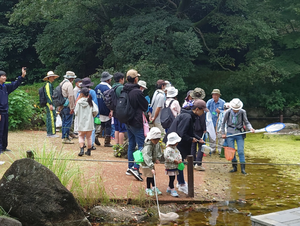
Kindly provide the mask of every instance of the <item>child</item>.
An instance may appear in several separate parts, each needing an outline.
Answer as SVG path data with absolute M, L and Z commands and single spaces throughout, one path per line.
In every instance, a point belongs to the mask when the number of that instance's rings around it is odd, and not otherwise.
M 156 189 L 158 195 L 162 194 L 156 186 L 154 182 L 154 178 L 153 176 L 155 173 L 154 163 L 159 163 L 159 159 L 162 155 L 161 153 L 161 149 L 159 143 L 161 136 L 161 131 L 158 127 L 153 127 L 149 132 L 146 137 L 145 140 L 144 148 L 142 150 L 143 157 L 144 161 L 141 165 L 144 175 L 147 179 L 146 180 L 147 185 L 146 192 L 147 195 L 152 196 L 156 193 L 154 189 Z M 151 187 L 151 183 L 152 185 L 152 190 Z
M 98 113 L 98 109 L 97 105 L 93 102 L 91 95 L 89 95 L 89 89 L 87 88 L 82 88 L 80 93 L 79 100 L 78 100 L 74 111 L 76 116 L 78 117 L 78 128 L 79 136 L 80 152 L 77 156 L 83 156 L 84 154 L 84 138 L 86 135 L 88 149 L 85 153 L 85 154 L 90 156 L 91 155 L 92 145 L 92 132 L 94 129 L 94 118 Z
M 175 175 L 178 175 L 178 164 L 182 162 L 182 157 L 179 150 L 176 147 L 181 140 L 181 139 L 176 132 L 171 132 L 167 137 L 167 144 L 166 142 L 167 147 L 164 153 L 166 173 L 169 177 L 169 185 L 167 189 L 167 193 L 169 193 L 174 197 L 178 197 L 178 192 L 174 189 L 174 185 Z

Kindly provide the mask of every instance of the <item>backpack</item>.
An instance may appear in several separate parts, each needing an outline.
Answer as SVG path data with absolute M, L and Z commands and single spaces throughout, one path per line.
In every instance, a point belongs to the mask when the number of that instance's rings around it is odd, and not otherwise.
M 166 108 L 166 104 L 163 105 L 165 105 L 163 109 L 161 111 L 160 119 L 162 127 L 165 129 L 168 129 L 171 125 L 175 118 L 172 112 L 170 106 L 173 104 L 171 103 L 175 100 L 172 100 L 169 104 L 168 108 L 167 106 Z
M 104 91 L 103 96 L 104 94 L 104 102 L 107 107 L 109 110 L 113 110 L 114 111 L 116 107 L 117 103 L 116 89 L 122 84 L 120 84 L 116 86 L 115 87 L 108 90 Z
M 129 122 L 129 121 L 133 119 L 135 115 L 135 112 L 131 105 L 129 100 L 128 93 L 122 90 L 119 98 L 118 98 L 115 110 L 115 115 L 118 120 L 122 123 L 124 123 L 128 124 Z
M 38 93 L 39 91 L 39 103 L 41 107 L 45 107 L 47 103 L 47 100 L 45 90 L 45 84 L 43 87 L 39 88 Z
M 53 91 L 52 102 L 53 100 L 53 104 L 56 108 L 57 107 L 64 105 L 65 102 L 67 98 L 63 97 L 62 92 L 62 87 L 63 85 L 66 81 L 65 80 L 62 84 L 62 85 L 58 85 Z

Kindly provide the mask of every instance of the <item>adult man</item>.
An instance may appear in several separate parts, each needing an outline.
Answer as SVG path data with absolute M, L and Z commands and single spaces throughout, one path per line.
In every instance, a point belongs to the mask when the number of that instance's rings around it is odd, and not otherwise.
M 47 74 L 47 76 L 42 80 L 46 81 L 46 83 L 44 87 L 44 89 L 46 96 L 47 101 L 46 108 L 46 121 L 47 133 L 47 137 L 55 138 L 60 136 L 56 135 L 56 110 L 54 106 L 53 107 L 53 102 L 52 98 L 53 94 L 53 86 L 52 84 L 55 79 L 59 77 L 58 75 L 54 74 L 54 72 L 53 71 L 49 71 Z
M 115 113 L 114 116 L 115 134 L 115 141 L 118 146 L 118 144 L 122 145 L 124 142 L 124 133 L 127 132 L 125 124 L 120 122 L 115 116 Z M 113 88 L 117 87 L 115 91 L 117 99 L 118 97 L 119 99 L 122 89 L 123 91 L 124 84 L 123 86 L 124 82 L 125 78 L 124 79 L 124 74 L 120 72 L 118 72 L 113 75 L 115 83 L 112 87 Z
M 111 89 L 110 83 L 113 76 L 114 75 L 109 74 L 108 72 L 104 71 L 101 76 L 101 82 L 95 87 L 95 91 L 97 96 L 99 111 L 100 115 L 101 127 L 101 131 L 104 130 L 105 132 L 105 147 L 112 147 L 111 143 L 111 120 L 113 112 L 109 110 L 105 104 L 104 99 L 104 95 L 103 93 L 107 90 Z M 101 134 L 96 134 L 97 138 Z
M 8 102 L 8 95 L 16 89 L 18 88 L 18 87 L 24 79 L 24 78 L 26 74 L 26 69 L 24 66 L 22 69 L 22 75 L 18 77 L 18 80 L 9 84 L 3 84 L 6 82 L 7 76 L 6 78 L 6 74 L 4 71 L 0 71 L 0 154 L 5 151 L 11 151 L 7 149 L 8 141 L 8 107 L 9 109 Z
M 219 89 L 213 89 L 212 93 L 212 97 L 207 103 L 207 107 L 209 110 L 212 116 L 212 119 L 213 123 L 215 129 L 219 115 L 219 113 L 224 111 L 224 106 L 225 102 L 224 100 L 220 98 L 221 94 Z M 222 136 L 220 132 L 216 132 L 216 139 L 220 141 Z M 211 144 L 212 152 L 215 152 L 216 150 L 216 144 L 215 142 L 211 142 L 214 144 Z M 218 145 L 219 155 L 221 152 L 221 147 L 222 146 Z M 210 139 L 213 140 L 211 137 L 210 135 Z
M 191 144 L 200 141 L 200 143 L 204 143 L 201 138 L 194 134 L 194 124 L 197 116 L 200 116 L 204 114 L 204 111 L 208 111 L 205 101 L 198 99 L 193 102 L 192 110 L 187 110 L 183 109 L 181 114 L 177 116 L 171 125 L 164 139 L 166 142 L 167 135 L 171 133 L 171 132 L 175 132 L 181 137 L 181 141 L 179 142 L 177 147 L 180 152 L 182 156 L 183 161 L 187 156 L 191 154 Z M 178 190 L 187 194 L 188 194 L 188 188 L 186 183 L 184 180 L 183 170 L 178 170 L 179 174 L 177 178 L 179 186 L 178 185 Z
M 148 103 L 144 96 L 142 90 L 141 92 L 140 87 L 137 83 L 140 76 L 136 70 L 132 69 L 127 72 L 126 76 L 128 83 L 124 84 L 123 92 L 126 92 L 128 95 L 129 101 L 135 113 L 133 118 L 126 125 L 127 130 L 128 134 L 129 143 L 128 150 L 128 161 L 134 161 L 133 155 L 134 150 L 135 152 L 136 143 L 141 151 L 144 145 L 144 139 L 143 120 L 142 116 L 143 112 L 147 110 L 148 106 Z M 126 175 L 132 174 L 138 181 L 143 181 L 140 175 L 139 170 L 139 165 L 129 162 L 127 172 L 126 170 Z
M 64 79 L 60 84 L 62 90 L 62 94 L 66 99 L 66 103 L 62 106 L 60 106 L 60 110 L 62 118 L 62 143 L 67 144 L 73 144 L 74 142 L 69 138 L 70 132 L 70 128 L 72 124 L 73 116 L 75 105 L 75 99 L 74 95 L 73 86 L 72 84 L 74 79 L 77 77 L 73 71 L 67 71 L 65 75 L 64 74 Z
M 156 90 L 153 95 L 151 103 L 152 110 L 153 108 L 152 114 L 150 118 L 150 121 L 152 121 L 154 125 L 154 127 L 158 127 L 161 131 L 163 135 L 165 133 L 165 131 L 161 124 L 160 117 L 161 113 L 161 109 L 164 108 L 164 104 L 166 99 L 165 94 L 165 89 L 167 82 L 166 84 L 164 80 L 158 80 L 156 84 Z

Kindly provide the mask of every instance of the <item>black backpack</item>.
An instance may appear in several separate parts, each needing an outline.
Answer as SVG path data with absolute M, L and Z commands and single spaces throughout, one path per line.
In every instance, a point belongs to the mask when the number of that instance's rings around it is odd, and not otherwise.
M 122 84 L 120 84 L 116 86 L 115 87 L 108 90 L 104 91 L 103 96 L 104 94 L 104 102 L 108 109 L 111 110 L 115 111 L 117 103 L 116 89 Z
M 52 102 L 53 100 L 53 105 L 56 107 L 62 106 L 65 103 L 66 99 L 67 98 L 63 97 L 62 92 L 62 87 L 63 85 L 66 81 L 65 80 L 62 84 L 62 85 L 58 85 L 53 91 Z
M 115 115 L 118 120 L 122 123 L 124 123 L 128 124 L 130 120 L 131 120 L 134 118 L 135 114 L 135 112 L 131 105 L 129 100 L 128 93 L 123 90 L 122 90 L 119 98 L 118 98 L 115 110 Z
M 175 118 L 172 112 L 170 106 L 173 104 L 171 103 L 175 100 L 172 100 L 169 104 L 168 108 L 167 106 L 166 108 L 166 104 L 163 105 L 165 105 L 163 109 L 161 111 L 160 119 L 162 127 L 165 129 L 168 129 L 171 125 Z
M 41 107 L 45 107 L 47 103 L 47 100 L 45 90 L 45 84 L 43 87 L 39 88 L 39 103 Z

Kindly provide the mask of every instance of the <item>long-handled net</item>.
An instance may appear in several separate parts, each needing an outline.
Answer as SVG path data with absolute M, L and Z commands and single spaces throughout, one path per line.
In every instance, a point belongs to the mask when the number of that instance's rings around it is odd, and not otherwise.
M 158 199 L 157 191 L 156 186 L 157 186 L 156 182 L 155 175 L 153 175 L 154 177 L 155 188 L 155 192 L 157 204 L 158 211 L 159 217 L 161 222 L 167 222 L 176 220 L 179 216 L 178 214 L 174 212 L 170 212 L 165 214 L 160 212 L 159 204 Z
M 271 133 L 277 132 L 285 128 L 285 124 L 283 123 L 274 123 L 272 124 L 271 124 L 263 128 L 256 130 L 255 129 L 255 133 L 260 133 L 264 132 Z M 238 135 L 249 133 L 251 133 L 251 131 L 246 131 L 248 132 L 245 132 L 234 134 L 227 136 L 226 137 L 226 138 Z

